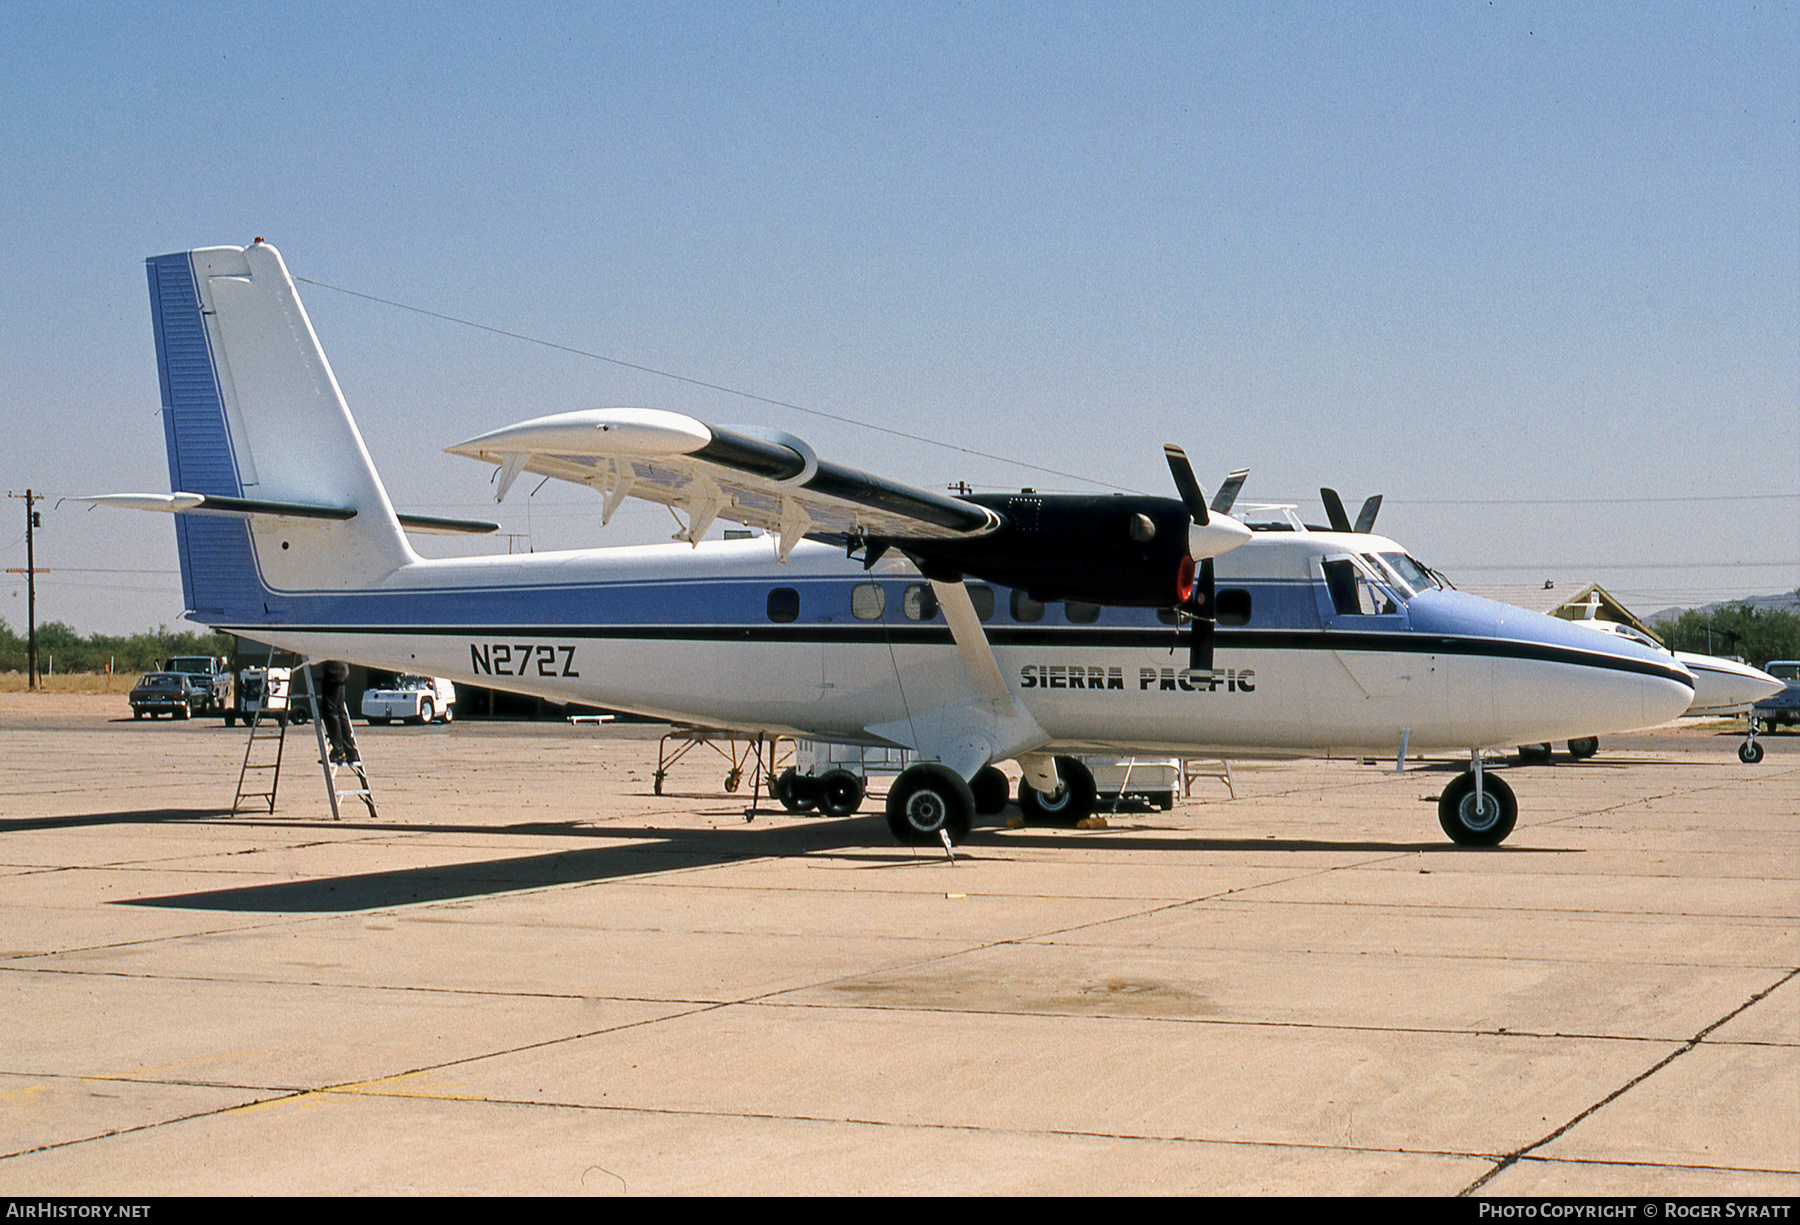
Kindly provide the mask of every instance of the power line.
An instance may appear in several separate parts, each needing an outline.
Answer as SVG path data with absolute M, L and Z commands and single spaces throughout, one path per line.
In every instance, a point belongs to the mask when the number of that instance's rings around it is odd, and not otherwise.
M 1681 496 L 1607 497 L 1593 498 L 1551 497 L 1516 499 L 1415 499 L 1393 498 L 1387 499 L 1387 505 L 1458 505 L 1481 506 L 1578 505 L 1723 502 L 1778 500 L 1800 500 L 1800 493 L 1776 494 L 1701 495 Z
M 1535 573 L 1556 570 L 1674 570 L 1697 569 L 1770 569 L 1800 567 L 1800 559 L 1775 561 L 1672 561 L 1648 563 L 1590 562 L 1550 562 L 1507 564 L 1459 564 L 1446 562 L 1446 567 L 1469 571 L 1526 572 Z
M 1122 490 L 1126 488 L 1084 475 L 1076 474 L 978 450 L 765 396 L 752 392 L 666 371 L 582 349 L 304 277 L 295 277 L 299 281 L 350 296 L 504 337 L 706 389 L 952 451 L 1106 488 Z

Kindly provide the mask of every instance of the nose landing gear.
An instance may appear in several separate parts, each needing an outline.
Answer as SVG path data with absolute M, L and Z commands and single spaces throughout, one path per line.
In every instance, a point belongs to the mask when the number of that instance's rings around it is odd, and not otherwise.
M 1465 846 L 1496 846 L 1513 831 L 1517 817 L 1517 801 L 1511 788 L 1504 780 L 1490 773 L 1483 774 L 1477 761 L 1476 768 L 1459 776 L 1446 787 L 1439 800 L 1439 820 L 1444 832 L 1457 844 Z

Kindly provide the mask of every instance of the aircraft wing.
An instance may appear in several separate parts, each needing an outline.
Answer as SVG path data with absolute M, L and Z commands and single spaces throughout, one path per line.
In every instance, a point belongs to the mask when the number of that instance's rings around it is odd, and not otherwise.
M 988 508 L 944 494 L 903 485 L 822 460 L 802 441 L 786 434 L 711 426 L 686 415 L 655 409 L 617 408 L 581 410 L 532 419 L 447 447 L 447 452 L 499 465 L 496 501 L 502 500 L 521 471 L 592 487 L 603 495 L 602 522 L 606 523 L 628 495 L 668 505 L 685 513 L 687 526 L 675 537 L 696 544 L 716 517 L 761 528 L 775 535 L 782 559 L 805 535 L 840 535 L 906 539 L 964 539 L 988 534 L 1000 526 L 1000 517 Z

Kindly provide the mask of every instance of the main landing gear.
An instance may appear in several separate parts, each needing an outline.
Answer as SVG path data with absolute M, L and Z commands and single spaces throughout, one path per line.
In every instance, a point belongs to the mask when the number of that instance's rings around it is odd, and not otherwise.
M 1091 816 L 1096 806 L 1096 783 L 1090 770 L 1078 759 L 1068 756 L 1060 756 L 1055 759 L 1060 786 L 1053 792 L 1041 792 L 1024 779 L 1020 780 L 1018 799 L 1021 812 L 1028 823 L 1072 824 Z
M 976 799 L 972 786 L 954 771 L 938 763 L 918 763 L 903 771 L 890 790 L 886 805 L 886 817 L 891 832 L 901 843 L 920 844 L 937 841 L 942 833 L 953 842 L 960 842 L 966 837 L 976 811 Z

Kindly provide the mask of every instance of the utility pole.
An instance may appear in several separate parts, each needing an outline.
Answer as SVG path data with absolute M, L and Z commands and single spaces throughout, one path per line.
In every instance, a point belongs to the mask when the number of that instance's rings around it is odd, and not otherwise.
M 34 529 L 41 524 L 40 514 L 33 509 L 34 502 L 44 500 L 28 488 L 23 495 L 9 492 L 8 497 L 23 498 L 25 503 L 26 521 L 27 565 L 24 572 L 27 578 L 28 600 L 28 688 L 36 690 L 38 676 L 35 628 L 35 592 Z

